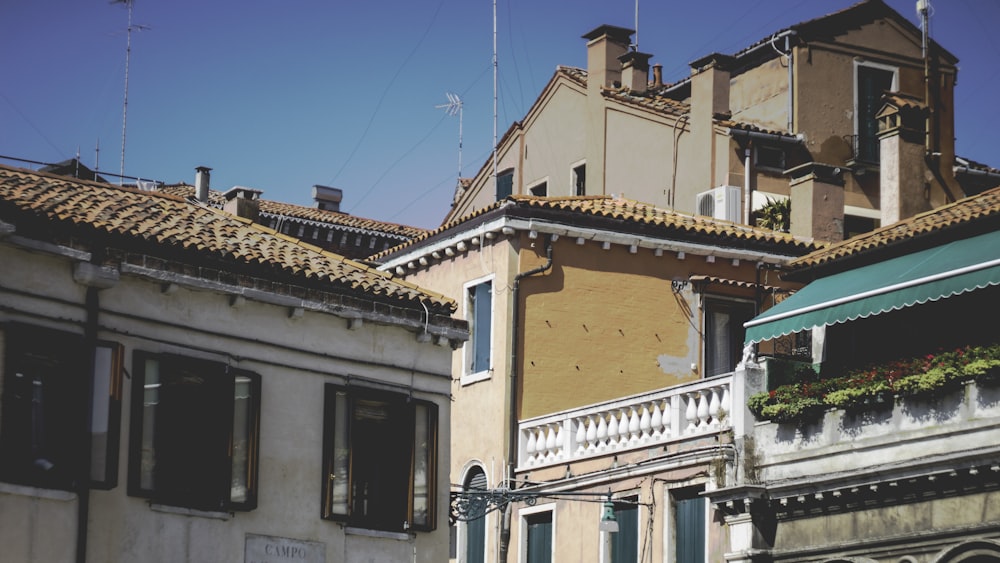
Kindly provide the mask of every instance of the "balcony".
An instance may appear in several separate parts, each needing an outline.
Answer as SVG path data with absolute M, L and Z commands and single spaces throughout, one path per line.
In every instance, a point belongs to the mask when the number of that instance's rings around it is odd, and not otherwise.
M 683 385 L 520 421 L 518 440 L 518 470 L 532 469 L 608 455 L 714 434 L 729 428 L 730 422 L 727 413 L 731 412 L 733 375 L 727 374 Z

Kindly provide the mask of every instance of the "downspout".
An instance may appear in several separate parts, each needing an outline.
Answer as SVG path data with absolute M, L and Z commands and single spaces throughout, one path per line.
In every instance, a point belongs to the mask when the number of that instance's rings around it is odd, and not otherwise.
M 752 141 L 748 140 L 744 153 L 744 196 L 745 200 L 744 205 L 744 224 L 750 225 L 750 216 L 752 207 L 751 198 L 751 181 L 750 177 L 751 169 L 751 163 Z
M 790 30 L 773 36 L 771 40 L 771 46 L 778 54 L 785 57 L 787 62 L 787 72 L 788 76 L 787 80 L 788 86 L 787 117 L 787 131 L 794 134 L 794 91 L 793 72 L 794 64 L 791 45 L 791 37 L 797 35 L 796 30 Z M 773 43 L 782 36 L 785 40 L 784 51 L 780 51 Z
M 794 134 L 794 79 L 793 74 L 794 62 L 790 40 L 797 33 L 792 29 L 785 37 L 785 54 L 787 58 L 788 74 L 788 108 L 787 131 Z
M 84 363 L 86 371 L 83 378 L 85 388 L 83 393 L 84 405 L 79 444 L 80 454 L 76 482 L 78 500 L 77 509 L 76 563 L 86 563 L 89 527 L 89 511 L 92 453 L 92 439 L 91 430 L 93 418 L 94 381 L 95 374 L 99 308 L 99 287 L 88 283 L 85 298 L 84 349 L 90 360 Z M 92 253 L 90 263 L 99 267 L 103 259 L 103 250 L 95 249 Z
M 936 106 L 938 99 L 936 87 L 932 87 L 931 80 L 933 74 L 930 47 L 929 24 L 929 2 L 925 0 L 918 0 L 917 8 L 921 18 L 921 49 L 924 66 L 924 101 L 928 109 L 928 113 L 925 123 L 925 162 L 933 177 L 940 185 L 949 201 L 955 201 L 959 198 L 953 192 L 943 167 L 940 149 L 940 134 Z
M 515 275 L 511 292 L 513 307 L 511 318 L 511 350 L 509 366 L 510 398 L 510 407 L 508 415 L 508 436 L 507 467 L 508 479 L 512 479 L 516 469 L 518 422 L 517 381 L 517 350 L 520 318 L 519 311 L 519 289 L 520 281 L 524 278 L 542 273 L 552 268 L 552 242 L 551 237 L 547 237 L 546 246 L 546 263 L 530 270 Z M 512 511 L 509 503 L 504 512 L 500 537 L 501 541 L 499 562 L 507 562 L 509 547 Z M 508 481 L 508 488 L 513 488 Z

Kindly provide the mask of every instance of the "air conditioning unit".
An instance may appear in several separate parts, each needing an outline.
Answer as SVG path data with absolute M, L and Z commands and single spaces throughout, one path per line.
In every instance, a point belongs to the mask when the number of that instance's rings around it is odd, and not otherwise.
M 722 186 L 697 194 L 696 199 L 697 214 L 734 222 L 741 222 L 741 188 L 736 186 Z

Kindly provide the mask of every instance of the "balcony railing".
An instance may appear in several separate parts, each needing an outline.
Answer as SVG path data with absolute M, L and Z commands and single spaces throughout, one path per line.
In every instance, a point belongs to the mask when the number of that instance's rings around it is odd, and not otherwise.
M 717 432 L 729 427 L 727 415 L 731 410 L 732 373 L 705 380 L 521 421 L 519 425 L 518 449 L 518 469 L 535 468 L 621 452 Z

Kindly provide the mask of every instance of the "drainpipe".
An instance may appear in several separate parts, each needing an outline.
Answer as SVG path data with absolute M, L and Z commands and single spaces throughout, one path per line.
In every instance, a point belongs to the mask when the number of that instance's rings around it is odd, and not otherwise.
M 519 287 L 521 279 L 542 273 L 550 269 L 553 263 L 552 254 L 552 242 L 551 237 L 547 237 L 546 246 L 546 263 L 530 270 L 516 274 L 514 278 L 511 296 L 513 307 L 511 322 L 511 349 L 509 369 L 510 393 L 510 409 L 508 415 L 509 430 L 508 449 L 507 455 L 508 461 L 508 479 L 512 478 L 516 470 L 518 424 L 517 381 L 517 336 L 519 332 Z M 507 562 L 510 536 L 511 517 L 512 511 L 509 505 L 504 512 L 501 534 L 500 561 Z
M 750 177 L 751 169 L 751 163 L 752 141 L 748 141 L 744 153 L 744 196 L 745 200 L 744 205 L 744 223 L 750 226 L 750 216 L 752 207 L 751 198 L 751 181 Z
M 93 416 L 94 375 L 95 370 L 99 307 L 99 287 L 88 284 L 85 297 L 84 350 L 89 357 L 89 361 L 84 363 L 86 376 L 82 378 L 84 382 L 84 405 L 79 447 L 81 452 L 76 482 L 78 500 L 77 512 L 76 563 L 86 563 L 87 554 L 91 474 L 92 438 L 91 431 Z M 103 252 L 95 249 L 92 254 L 90 263 L 99 267 L 103 258 Z
M 785 37 L 785 54 L 787 58 L 788 74 L 788 110 L 787 131 L 794 134 L 794 83 L 793 75 L 794 61 L 790 41 L 792 36 L 797 33 L 791 30 Z

